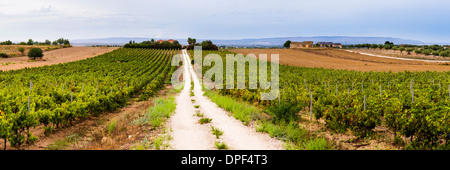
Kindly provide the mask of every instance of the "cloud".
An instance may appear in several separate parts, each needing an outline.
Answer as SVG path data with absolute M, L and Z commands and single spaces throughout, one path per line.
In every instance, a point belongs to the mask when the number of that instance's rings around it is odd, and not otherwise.
M 449 18 L 450 14 L 447 9 L 450 1 L 440 0 L 430 2 L 423 0 L 399 0 L 395 1 L 385 0 L 370 1 L 348 0 L 337 1 L 333 0 L 309 1 L 291 0 L 279 1 L 257 0 L 231 0 L 227 1 L 185 0 L 163 1 L 129 0 L 125 1 L 117 0 L 98 0 L 94 1 L 86 0 L 69 1 L 57 0 L 32 0 L 28 1 L 6 1 L 0 5 L 0 18 L 3 24 L 0 37 L 8 39 L 24 39 L 35 37 L 35 39 L 53 39 L 61 36 L 74 39 L 85 38 L 117 37 L 130 36 L 186 38 L 188 36 L 211 39 L 229 39 L 292 36 L 339 35 L 360 36 L 387 36 L 428 41 L 448 41 L 450 37 L 450 23 L 442 21 L 442 18 Z

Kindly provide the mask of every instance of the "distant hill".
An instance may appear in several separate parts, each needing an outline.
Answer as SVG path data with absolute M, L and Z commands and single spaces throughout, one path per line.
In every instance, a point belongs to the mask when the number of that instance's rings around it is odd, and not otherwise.
M 346 45 L 367 43 L 372 44 L 382 44 L 386 41 L 394 42 L 394 44 L 406 44 L 421 45 L 424 43 L 420 41 L 388 37 L 362 37 L 340 36 L 314 36 L 312 37 L 288 37 L 266 38 L 244 39 L 229 40 L 219 39 L 210 39 L 214 43 L 219 46 L 242 46 L 257 47 L 282 46 L 287 40 L 296 41 L 314 41 L 314 43 L 319 42 L 329 42 L 340 43 Z M 140 42 L 150 40 L 153 38 L 135 37 L 114 37 L 112 38 L 84 39 L 79 39 L 71 40 L 71 44 L 80 46 L 101 45 L 122 45 L 127 43 L 131 40 L 134 40 L 136 42 Z M 187 44 L 187 39 L 182 39 L 172 38 L 178 41 L 182 44 Z M 161 39 L 166 40 L 171 38 L 155 38 L 154 37 L 155 41 Z M 197 39 L 198 43 L 207 39 Z

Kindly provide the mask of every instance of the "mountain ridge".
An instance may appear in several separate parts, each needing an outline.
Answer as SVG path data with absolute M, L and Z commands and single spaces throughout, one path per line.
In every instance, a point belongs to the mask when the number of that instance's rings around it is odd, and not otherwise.
M 365 37 L 343 36 L 317 36 L 305 37 L 299 36 L 297 37 L 283 37 L 261 38 L 228 39 L 197 39 L 197 43 L 206 40 L 210 40 L 214 43 L 219 46 L 261 46 L 265 47 L 272 46 L 282 46 L 287 40 L 296 41 L 313 41 L 314 43 L 319 42 L 329 42 L 340 43 L 344 45 L 359 44 L 365 43 L 374 44 L 382 44 L 386 41 L 394 42 L 394 44 L 411 44 L 415 45 L 430 44 L 434 43 L 426 43 L 416 40 L 405 39 L 390 37 Z M 107 38 L 102 38 L 80 39 L 75 39 L 70 41 L 74 45 L 122 45 L 127 43 L 131 40 L 138 42 L 147 41 L 152 39 L 152 38 L 142 37 L 111 37 Z M 157 40 L 161 39 L 165 40 L 172 39 L 178 40 L 180 44 L 187 45 L 187 38 L 153 38 L 153 39 Z

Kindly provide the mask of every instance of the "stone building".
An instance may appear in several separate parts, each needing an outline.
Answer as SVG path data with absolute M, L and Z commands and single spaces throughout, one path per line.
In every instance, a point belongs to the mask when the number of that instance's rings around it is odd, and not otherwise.
M 304 41 L 302 42 L 291 42 L 290 47 L 291 48 L 309 48 L 313 47 L 314 43 L 313 45 L 313 41 Z
M 342 44 L 340 43 L 326 42 L 318 42 L 317 45 L 318 43 L 319 47 L 331 47 L 338 48 L 342 48 Z

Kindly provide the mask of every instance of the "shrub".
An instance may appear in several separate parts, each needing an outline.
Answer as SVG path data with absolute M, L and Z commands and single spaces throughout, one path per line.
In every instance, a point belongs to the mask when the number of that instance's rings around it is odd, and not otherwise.
M 227 150 L 228 148 L 228 146 L 224 143 L 220 143 L 216 141 L 215 144 L 216 148 L 220 150 Z
M 223 131 L 220 130 L 212 126 L 211 125 L 211 130 L 213 134 L 214 135 L 215 135 L 217 139 L 222 135 L 223 135 Z
M 300 111 L 300 107 L 292 103 L 288 102 L 283 102 L 272 106 L 271 106 L 267 108 L 267 112 L 273 116 L 273 119 L 275 122 L 282 121 L 286 122 L 295 121 L 298 119 L 298 114 L 296 114 Z
M 439 51 L 432 51 L 432 53 L 431 54 L 435 56 L 439 56 Z
M 8 58 L 8 55 L 5 53 L 0 53 L 0 57 L 4 58 Z
M 443 51 L 439 53 L 439 56 L 445 57 L 449 57 L 450 56 L 449 51 Z
M 27 56 L 30 58 L 33 58 L 34 61 L 36 58 L 41 58 L 43 57 L 43 53 L 42 49 L 38 48 L 31 48 L 29 51 Z
M 23 56 L 24 54 L 25 49 L 23 47 L 19 47 L 18 49 L 19 53 L 20 51 Z
M 209 123 L 213 120 L 209 118 L 201 118 L 199 121 L 200 124 L 204 124 Z

